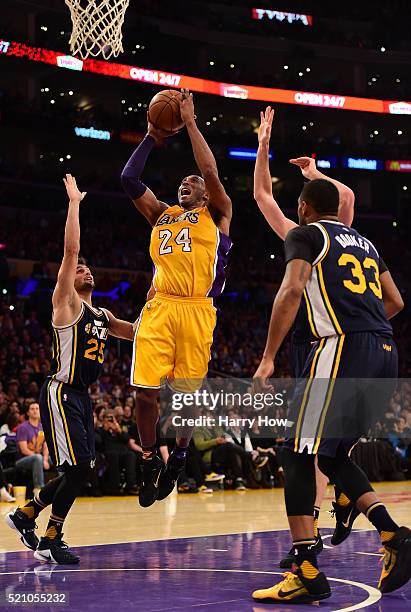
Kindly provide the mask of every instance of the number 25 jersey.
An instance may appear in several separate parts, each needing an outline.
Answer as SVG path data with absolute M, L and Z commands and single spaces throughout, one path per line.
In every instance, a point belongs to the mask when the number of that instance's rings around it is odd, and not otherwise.
M 304 294 L 311 331 L 314 337 L 318 338 L 355 332 L 369 331 L 384 335 L 392 335 L 392 328 L 386 316 L 383 303 L 380 276 L 387 268 L 373 244 L 354 230 L 337 221 L 321 220 L 321 221 L 296 228 L 290 231 L 285 242 L 285 258 L 287 263 L 293 259 L 303 259 L 312 265 L 311 276 L 306 285 Z
M 155 267 L 153 285 L 157 292 L 183 297 L 217 297 L 223 291 L 225 282 L 225 271 L 228 253 L 232 245 L 230 238 L 219 231 L 215 224 L 207 207 L 200 207 L 188 211 L 178 205 L 168 207 L 160 216 L 152 230 L 150 246 L 150 255 Z
M 104 351 L 108 333 L 109 320 L 105 310 L 92 307 L 82 301 L 80 313 L 75 321 L 67 326 L 53 326 L 53 349 L 50 376 L 56 380 L 70 385 L 79 390 L 84 391 L 98 378 L 104 359 Z

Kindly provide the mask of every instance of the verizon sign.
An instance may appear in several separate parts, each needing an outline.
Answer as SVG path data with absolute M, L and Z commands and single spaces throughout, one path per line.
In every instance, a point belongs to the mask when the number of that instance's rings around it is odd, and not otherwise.
M 267 19 L 271 20 L 275 20 L 281 22 L 285 21 L 289 23 L 297 22 L 301 22 L 304 26 L 312 26 L 312 15 L 300 14 L 289 12 L 258 8 L 252 8 L 252 18 L 258 20 Z

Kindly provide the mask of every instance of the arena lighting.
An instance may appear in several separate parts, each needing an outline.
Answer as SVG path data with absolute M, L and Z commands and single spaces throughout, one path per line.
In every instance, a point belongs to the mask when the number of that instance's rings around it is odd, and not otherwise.
M 311 15 L 302 14 L 298 14 L 290 12 L 286 12 L 274 10 L 259 8 L 252 8 L 252 18 L 258 20 L 267 19 L 272 20 L 276 20 L 281 22 L 286 21 L 291 24 L 291 23 L 299 21 L 306 26 L 312 26 L 313 19 Z
M 245 159 L 252 160 L 256 159 L 257 153 L 257 149 L 245 148 L 228 148 L 228 155 L 230 158 L 241 159 Z M 270 150 L 269 155 L 269 159 L 272 159 L 272 153 Z
M 67 69 L 96 73 L 108 76 L 133 80 L 156 85 L 163 88 L 187 88 L 195 92 L 206 93 L 224 97 L 257 100 L 270 103 L 277 103 L 379 113 L 396 114 L 411 114 L 411 102 L 403 101 L 395 101 L 291 90 L 232 84 L 214 81 L 156 70 L 109 62 L 102 60 L 87 59 L 83 61 L 56 51 L 39 48 L 16 42 L 0 40 L 0 57 L 7 55 L 44 63 Z
M 342 157 L 343 167 L 352 169 L 371 170 L 373 171 L 378 170 L 382 170 L 384 167 L 384 162 L 381 160 L 364 158 Z

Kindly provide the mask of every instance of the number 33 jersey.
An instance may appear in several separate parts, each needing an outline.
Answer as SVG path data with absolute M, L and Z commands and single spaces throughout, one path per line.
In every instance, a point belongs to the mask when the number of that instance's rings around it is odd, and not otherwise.
M 290 231 L 285 242 L 285 258 L 287 263 L 294 259 L 302 259 L 312 264 L 312 274 L 306 285 L 304 294 L 311 331 L 316 338 L 349 333 L 370 331 L 385 335 L 392 335 L 392 327 L 386 317 L 383 303 L 380 275 L 388 270 L 373 244 L 354 230 L 337 221 L 321 220 L 321 221 L 296 228 Z
M 104 350 L 108 335 L 109 320 L 105 310 L 92 307 L 82 301 L 79 316 L 70 326 L 53 326 L 53 349 L 50 376 L 57 381 L 66 383 L 79 390 L 86 390 L 98 378 L 104 359 Z
M 188 211 L 178 205 L 167 208 L 157 221 L 152 230 L 150 248 L 150 255 L 155 267 L 153 284 L 156 291 L 165 294 L 183 297 L 217 297 L 223 290 L 225 282 L 225 271 L 228 253 L 232 245 L 230 238 L 219 231 L 214 222 L 207 207 L 201 207 Z

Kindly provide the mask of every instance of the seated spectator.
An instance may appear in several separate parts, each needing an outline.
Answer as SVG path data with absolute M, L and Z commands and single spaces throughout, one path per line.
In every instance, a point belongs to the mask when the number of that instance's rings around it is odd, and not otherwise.
M 108 406 L 105 402 L 101 402 L 95 407 L 94 414 L 95 428 L 102 427 L 103 425 Z
M 18 426 L 16 432 L 16 439 L 18 451 L 18 457 L 15 467 L 31 472 L 33 483 L 33 492 L 36 496 L 44 485 L 44 470 L 50 469 L 48 448 L 45 442 L 43 429 L 40 420 L 40 411 L 38 402 L 32 402 L 30 405 L 26 414 L 26 421 Z
M 226 474 L 226 479 L 233 479 L 234 483 L 234 488 L 239 491 L 246 489 L 245 482 L 247 475 L 247 465 L 248 459 L 246 451 L 240 446 L 228 440 L 223 429 L 220 426 L 210 427 L 203 426 L 195 428 L 193 437 L 195 446 L 202 454 L 202 458 L 205 463 L 210 465 L 213 471 Z
M 129 434 L 121 430 L 120 425 L 115 417 L 112 409 L 108 409 L 105 413 L 102 426 L 98 427 L 97 431 L 101 439 L 102 448 L 101 449 L 107 462 L 106 482 L 104 487 L 106 494 L 117 495 L 120 493 L 120 477 L 121 469 L 125 469 L 125 492 L 130 495 L 138 495 L 138 488 L 136 483 L 137 461 L 137 456 L 128 446 L 130 438 Z
M 14 466 L 17 458 L 17 454 L 16 431 L 19 424 L 19 415 L 14 412 L 9 412 L 5 423 L 0 427 L 0 460 L 3 468 L 8 468 Z
M 125 405 L 123 409 L 123 416 L 120 423 L 122 428 L 126 428 L 128 432 L 130 428 L 135 422 L 135 418 L 134 418 L 132 405 L 126 401 Z M 128 398 L 131 399 L 133 398 Z

